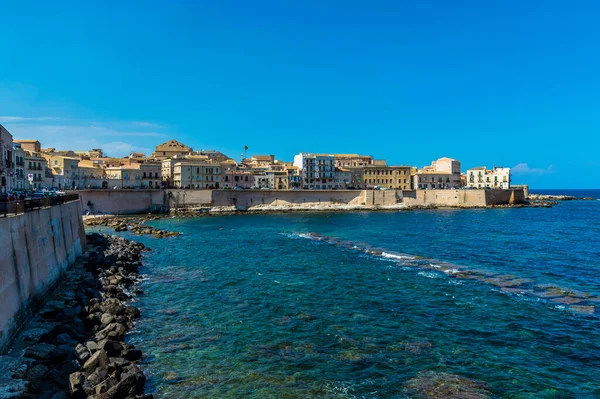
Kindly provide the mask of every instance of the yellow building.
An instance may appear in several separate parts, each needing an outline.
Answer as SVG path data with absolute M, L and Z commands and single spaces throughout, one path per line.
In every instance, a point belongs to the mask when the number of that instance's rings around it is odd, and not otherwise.
M 79 183 L 79 177 L 78 166 L 80 159 L 73 151 L 62 151 L 60 152 L 48 152 L 40 154 L 48 161 L 48 167 L 52 170 L 53 178 L 53 187 L 57 188 L 60 190 L 77 188 Z
M 177 161 L 173 165 L 173 187 L 180 188 L 213 189 L 218 189 L 220 185 L 221 172 L 222 168 L 220 164 L 216 163 L 211 163 L 201 159 L 185 159 Z
M 367 188 L 378 187 L 403 190 L 411 190 L 411 166 L 398 166 L 376 165 L 368 165 L 363 167 L 363 177 L 364 183 Z

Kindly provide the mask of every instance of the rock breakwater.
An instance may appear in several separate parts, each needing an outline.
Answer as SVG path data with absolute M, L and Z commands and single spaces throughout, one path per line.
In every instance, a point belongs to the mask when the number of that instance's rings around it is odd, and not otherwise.
M 0 398 L 44 398 L 48 399 L 71 398 L 109 399 L 118 398 L 151 398 L 151 395 L 144 395 L 145 375 L 137 365 L 142 356 L 142 352 L 124 341 L 124 334 L 134 327 L 134 321 L 141 316 L 139 310 L 128 302 L 137 294 L 142 292 L 134 287 L 139 280 L 142 252 L 149 250 L 144 245 L 118 237 L 98 234 L 88 234 L 87 239 L 89 251 L 69 272 L 57 290 L 24 332 L 20 336 L 6 358 L 11 360 L 11 371 L 12 383 L 0 384 Z
M 113 228 L 117 232 L 126 231 L 130 231 L 135 234 L 140 235 L 151 235 L 155 238 L 161 238 L 177 236 L 181 233 L 177 232 L 173 232 L 152 227 L 145 224 L 147 220 L 157 220 L 161 218 L 157 216 L 151 216 L 147 218 L 121 218 L 105 216 L 106 217 L 100 217 L 84 218 L 84 224 L 89 227 L 97 226 L 101 226 Z

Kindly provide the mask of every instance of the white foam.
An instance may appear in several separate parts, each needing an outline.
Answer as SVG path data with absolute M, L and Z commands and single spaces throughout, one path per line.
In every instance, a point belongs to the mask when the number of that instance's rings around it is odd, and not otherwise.
M 436 279 L 441 277 L 440 276 L 440 275 L 436 273 L 432 272 L 426 272 L 422 271 L 417 274 L 419 275 L 428 278 Z
M 460 272 L 460 270 L 458 269 L 452 268 L 454 269 L 447 269 L 443 270 L 445 273 L 450 274 L 455 274 Z
M 403 255 L 399 255 L 385 252 L 382 252 L 381 255 L 382 257 L 390 259 L 407 260 L 412 260 L 416 258 L 412 256 Z

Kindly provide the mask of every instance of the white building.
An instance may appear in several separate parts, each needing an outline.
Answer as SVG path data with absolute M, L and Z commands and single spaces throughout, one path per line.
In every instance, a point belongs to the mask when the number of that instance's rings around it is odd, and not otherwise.
M 484 189 L 488 188 L 509 189 L 511 180 L 510 175 L 510 168 L 496 167 L 490 170 L 486 169 L 486 167 L 478 167 L 467 170 L 466 175 L 466 186 L 472 188 L 479 188 Z
M 294 157 L 294 166 L 298 167 L 302 172 L 302 188 L 307 189 L 332 189 L 337 188 L 335 181 L 335 155 L 304 153 L 300 153 Z

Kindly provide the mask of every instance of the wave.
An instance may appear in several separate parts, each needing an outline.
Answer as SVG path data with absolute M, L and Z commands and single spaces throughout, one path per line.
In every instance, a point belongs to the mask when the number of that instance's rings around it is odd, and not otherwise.
M 404 255 L 397 254 L 385 252 L 382 252 L 381 255 L 384 258 L 392 259 L 405 260 L 414 260 L 415 258 L 414 256 Z

